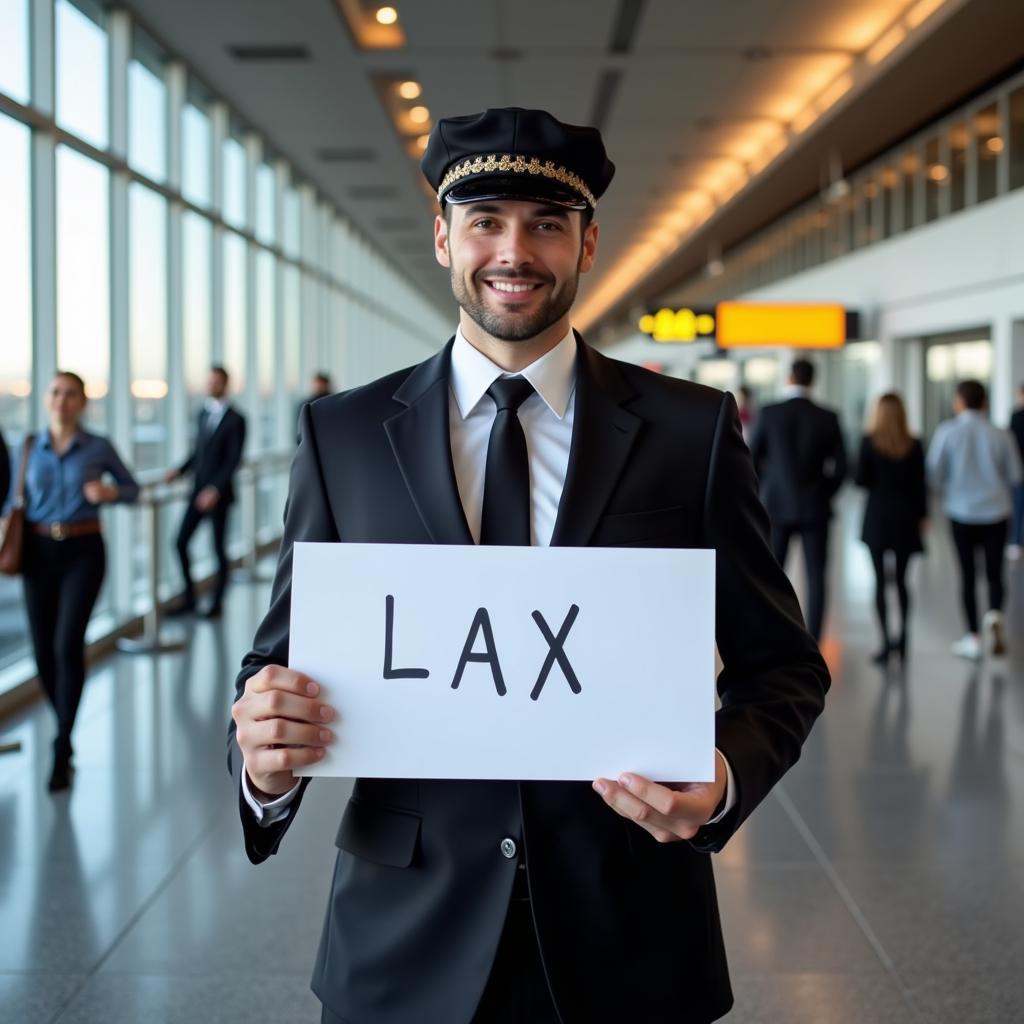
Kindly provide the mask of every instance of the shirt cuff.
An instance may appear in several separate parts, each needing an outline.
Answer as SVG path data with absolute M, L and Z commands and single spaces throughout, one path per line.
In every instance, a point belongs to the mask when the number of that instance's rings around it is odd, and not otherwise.
M 721 756 L 726 768 L 726 787 L 723 807 L 721 811 L 708 821 L 707 825 L 717 824 L 725 818 L 735 806 L 737 801 L 735 783 L 732 769 L 728 760 L 722 752 L 716 748 L 716 753 Z
M 241 786 L 244 799 L 261 827 L 269 827 L 286 817 L 289 809 L 302 784 L 298 781 L 293 788 L 271 802 L 264 804 L 257 800 L 252 792 L 249 781 L 248 774 L 243 765 Z

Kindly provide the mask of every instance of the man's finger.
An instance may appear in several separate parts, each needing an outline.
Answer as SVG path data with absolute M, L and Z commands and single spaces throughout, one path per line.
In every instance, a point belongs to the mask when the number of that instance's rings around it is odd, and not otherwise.
M 667 834 L 673 839 L 690 839 L 696 832 L 700 823 L 690 817 L 667 817 L 649 804 L 639 799 L 618 783 L 605 779 L 597 779 L 594 784 L 595 789 L 610 807 L 622 816 L 631 820 L 645 829 L 660 842 L 669 841 Z
M 315 696 L 321 691 L 319 685 L 308 676 L 282 666 L 271 665 L 266 666 L 248 680 L 246 686 L 248 692 L 260 693 L 275 689 L 286 690 L 293 693 Z
M 633 773 L 624 773 L 618 780 L 619 784 L 639 799 L 648 804 L 665 817 L 673 820 L 681 818 L 701 824 L 710 798 L 707 784 L 685 784 L 687 788 L 677 790 L 651 781 Z
M 333 741 L 334 733 L 330 730 L 319 726 L 295 722 L 278 718 L 252 722 L 245 727 L 245 743 L 251 748 L 282 745 L 316 747 L 325 745 Z
M 275 689 L 254 695 L 247 713 L 251 719 L 256 720 L 279 718 L 289 719 L 294 721 L 317 724 L 329 721 L 335 716 L 334 708 L 308 697 L 298 695 L 284 690 Z
M 292 770 L 317 762 L 324 757 L 325 751 L 323 747 L 301 747 L 261 748 L 246 758 L 247 770 L 258 786 L 258 778 Z

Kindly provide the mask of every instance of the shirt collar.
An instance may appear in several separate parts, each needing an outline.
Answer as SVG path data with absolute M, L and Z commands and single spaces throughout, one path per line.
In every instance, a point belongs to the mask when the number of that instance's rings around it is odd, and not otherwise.
M 217 415 L 222 413 L 226 408 L 227 404 L 226 400 L 219 400 L 208 396 L 205 400 L 204 407 L 207 412 Z
M 558 419 L 564 418 L 575 385 L 576 349 L 575 336 L 571 328 L 557 345 L 517 374 L 508 374 L 467 341 L 460 326 L 456 333 L 451 355 L 450 385 L 463 420 L 467 418 L 483 397 L 493 382 L 502 376 L 522 376 L 527 379 Z
M 810 393 L 810 389 L 805 386 L 791 384 L 784 387 L 783 394 L 784 399 L 801 398 L 809 398 Z
M 37 435 L 36 444 L 41 447 L 52 450 L 52 441 L 50 432 L 48 427 L 42 427 Z M 80 426 L 72 439 L 65 453 L 69 452 L 74 448 L 84 442 L 85 435 Z

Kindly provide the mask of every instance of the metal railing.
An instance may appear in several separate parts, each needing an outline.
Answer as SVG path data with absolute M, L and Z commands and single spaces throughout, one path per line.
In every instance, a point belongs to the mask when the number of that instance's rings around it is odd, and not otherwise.
M 185 642 L 184 637 L 163 635 L 162 628 L 167 601 L 161 599 L 160 590 L 164 541 L 162 533 L 162 516 L 167 506 L 191 496 L 191 486 L 182 482 L 165 483 L 161 470 L 137 475 L 142 488 L 137 504 L 143 514 L 146 526 L 148 597 L 142 619 L 143 627 L 140 636 L 120 637 L 115 643 L 121 652 L 136 654 L 166 653 L 183 649 Z M 263 452 L 257 457 L 245 460 L 234 480 L 242 509 L 246 545 L 241 567 L 235 574 L 251 582 L 267 581 L 257 570 L 261 548 L 274 540 L 270 537 L 260 538 L 259 523 L 259 494 L 261 482 L 288 469 L 293 452 Z

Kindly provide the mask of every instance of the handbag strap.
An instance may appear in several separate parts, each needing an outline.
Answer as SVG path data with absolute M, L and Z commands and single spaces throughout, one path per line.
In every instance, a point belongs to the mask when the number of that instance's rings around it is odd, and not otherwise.
M 35 438 L 31 433 L 26 436 L 22 446 L 17 484 L 14 498 L 12 504 L 12 508 L 20 508 L 24 506 L 25 500 L 25 489 L 28 460 Z

